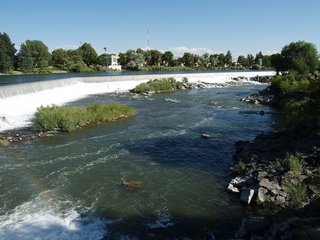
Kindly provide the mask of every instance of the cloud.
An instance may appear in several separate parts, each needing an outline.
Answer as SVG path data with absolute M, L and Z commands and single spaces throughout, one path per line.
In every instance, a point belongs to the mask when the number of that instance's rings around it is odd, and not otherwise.
M 204 53 L 213 54 L 218 52 L 216 51 L 211 50 L 213 49 L 201 47 L 190 48 L 183 46 L 178 46 L 176 47 L 170 48 L 169 51 L 174 52 L 172 53 L 176 56 L 182 56 L 183 54 L 188 52 L 189 53 L 200 55 L 203 55 Z

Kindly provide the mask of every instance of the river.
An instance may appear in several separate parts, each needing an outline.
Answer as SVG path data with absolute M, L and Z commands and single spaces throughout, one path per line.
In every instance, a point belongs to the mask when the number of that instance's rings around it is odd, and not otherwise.
M 204 239 L 203 227 L 211 228 L 218 240 L 234 236 L 234 232 L 245 214 L 245 209 L 239 202 L 237 197 L 227 194 L 225 190 L 229 179 L 228 170 L 234 151 L 234 143 L 239 140 L 253 139 L 257 134 L 271 130 L 272 114 L 247 114 L 260 111 L 271 112 L 267 106 L 251 105 L 239 101 L 240 98 L 263 89 L 266 85 L 247 85 L 234 87 L 188 90 L 156 94 L 149 97 L 131 95 L 127 93 L 117 94 L 113 93 L 95 94 L 70 102 L 66 104 L 82 106 L 92 103 L 118 102 L 132 106 L 138 111 L 135 117 L 78 131 L 70 134 L 41 139 L 36 142 L 24 143 L 0 149 L 0 239 L 102 239 L 183 239 L 187 237 L 193 239 Z M 122 181 L 139 181 L 142 187 L 137 190 L 127 189 L 121 185 Z M 206 139 L 200 136 L 204 133 L 210 134 L 210 138 Z

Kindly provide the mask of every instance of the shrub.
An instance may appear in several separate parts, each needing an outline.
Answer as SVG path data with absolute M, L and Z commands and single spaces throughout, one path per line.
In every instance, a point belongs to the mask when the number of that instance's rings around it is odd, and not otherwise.
M 307 185 L 300 182 L 296 183 L 295 183 L 291 181 L 286 181 L 284 185 L 284 189 L 287 194 L 289 198 L 289 204 L 293 207 L 301 207 L 307 200 L 308 199 L 307 194 Z
M 59 107 L 54 105 L 45 107 L 41 106 L 37 111 L 35 115 L 34 127 L 40 131 L 48 131 L 57 130 L 69 132 L 75 131 L 78 128 L 80 128 L 90 124 L 95 124 L 117 120 L 117 119 L 127 117 L 134 115 L 134 111 L 131 107 L 114 103 L 102 105 L 103 104 L 96 104 L 90 105 L 86 107 L 79 107 L 65 106 Z
M 149 81 L 150 82 L 140 84 L 133 89 L 130 91 L 136 93 L 140 93 L 151 92 L 151 91 L 156 92 L 171 91 L 179 88 L 183 83 L 181 82 L 176 81 L 176 79 L 172 78 L 165 78 L 163 79 L 157 79 Z
M 288 155 L 287 158 L 290 171 L 292 171 L 295 178 L 299 178 L 302 173 L 303 169 L 304 169 L 304 165 L 305 165 L 303 160 L 301 160 L 296 156 L 292 155 Z
M 310 81 L 306 78 L 300 76 L 295 72 L 293 71 L 281 76 L 275 76 L 271 83 L 274 88 L 282 94 L 285 95 L 293 95 L 310 91 Z

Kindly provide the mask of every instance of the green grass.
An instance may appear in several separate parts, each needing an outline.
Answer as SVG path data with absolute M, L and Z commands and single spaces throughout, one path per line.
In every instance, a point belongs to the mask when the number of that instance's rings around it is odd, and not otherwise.
M 74 131 L 79 128 L 92 124 L 96 124 L 114 121 L 120 118 L 123 118 L 133 116 L 135 112 L 133 108 L 120 104 L 114 103 L 109 104 L 96 104 L 90 105 L 86 107 L 81 107 L 65 106 L 59 107 L 54 105 L 45 107 L 41 106 L 37 111 L 35 115 L 34 126 L 37 130 L 42 131 L 51 131 L 56 130 L 70 132 Z
M 183 83 L 183 82 L 176 81 L 176 79 L 172 78 L 166 78 L 162 79 L 157 79 L 149 81 L 150 82 L 140 84 L 130 91 L 132 92 L 140 94 L 142 93 L 151 92 L 159 92 L 172 91 L 179 88 Z

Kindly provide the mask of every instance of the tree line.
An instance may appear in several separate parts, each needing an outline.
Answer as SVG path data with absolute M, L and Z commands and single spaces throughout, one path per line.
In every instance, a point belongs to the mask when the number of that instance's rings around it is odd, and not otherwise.
M 245 56 L 241 55 L 234 62 L 231 52 L 216 54 L 210 54 L 206 53 L 202 55 L 194 54 L 188 52 L 184 53 L 182 57 L 176 58 L 170 50 L 163 53 L 155 49 L 145 50 L 140 48 L 136 50 L 129 50 L 123 53 L 119 53 L 119 57 L 118 61 L 124 70 L 158 70 L 181 69 L 261 69 L 270 69 L 274 68 L 278 71 L 284 71 L 294 67 L 300 66 L 300 71 L 306 71 L 307 66 L 315 66 L 314 62 L 318 62 L 318 56 L 315 48 L 313 44 L 300 41 L 293 46 L 289 45 L 285 47 L 281 53 L 270 55 L 264 55 L 260 52 L 255 55 L 249 54 Z M 49 72 L 53 69 L 63 70 L 69 72 L 83 72 L 106 71 L 107 57 L 106 53 L 99 55 L 97 53 L 90 43 L 84 43 L 77 49 L 72 49 L 66 50 L 61 48 L 54 50 L 50 53 L 47 46 L 41 41 L 37 40 L 27 40 L 21 45 L 18 53 L 8 34 L 0 32 L 0 73 L 9 73 L 15 70 L 21 71 L 25 73 L 45 73 Z M 306 56 L 310 56 L 308 62 L 304 62 L 301 55 L 298 60 L 292 61 L 290 59 L 299 48 L 303 48 Z

